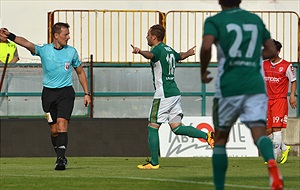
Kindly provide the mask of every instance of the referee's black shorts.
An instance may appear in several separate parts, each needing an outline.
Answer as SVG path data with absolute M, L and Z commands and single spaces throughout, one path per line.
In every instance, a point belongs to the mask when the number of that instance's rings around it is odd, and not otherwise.
M 57 118 L 64 118 L 68 120 L 69 121 L 73 110 L 75 97 L 75 92 L 72 86 L 67 86 L 69 87 L 57 88 L 51 88 L 43 87 L 41 100 L 42 98 L 42 105 L 43 109 L 46 114 L 46 120 L 47 118 L 49 124 L 53 124 L 57 122 Z M 49 113 L 50 115 L 51 120 L 49 120 Z

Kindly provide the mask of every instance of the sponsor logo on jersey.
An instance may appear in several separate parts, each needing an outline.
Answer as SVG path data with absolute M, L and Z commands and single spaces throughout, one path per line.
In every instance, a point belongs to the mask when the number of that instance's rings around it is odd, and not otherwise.
M 174 77 L 166 77 L 166 80 L 174 80 Z
M 232 66 L 243 66 L 252 67 L 256 67 L 257 66 L 256 62 L 246 61 L 233 61 L 229 62 L 229 65 Z
M 276 83 L 280 82 L 280 79 L 276 77 L 264 77 L 265 81 L 268 82 L 266 81 L 272 82 L 276 82 Z

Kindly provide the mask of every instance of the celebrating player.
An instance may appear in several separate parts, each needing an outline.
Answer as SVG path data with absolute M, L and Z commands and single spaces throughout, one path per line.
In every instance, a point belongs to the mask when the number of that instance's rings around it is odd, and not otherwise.
M 159 138 L 158 131 L 162 123 L 168 122 L 173 132 L 177 135 L 185 135 L 191 137 L 205 139 L 212 148 L 214 147 L 213 131 L 206 133 L 192 126 L 183 126 L 181 121 L 183 116 L 181 105 L 181 95 L 176 83 L 174 74 L 176 65 L 177 62 L 195 54 L 194 47 L 185 52 L 178 53 L 170 47 L 162 42 L 165 35 L 165 30 L 163 26 L 159 25 L 154 25 L 148 30 L 147 37 L 148 45 L 152 47 L 150 51 L 143 51 L 132 45 L 133 49 L 132 53 L 141 55 L 147 59 L 151 59 L 150 63 L 152 70 L 155 92 L 148 120 L 148 143 L 151 154 L 151 160 L 145 164 L 136 166 L 140 169 L 157 169 L 160 167 L 158 162 L 159 148 Z

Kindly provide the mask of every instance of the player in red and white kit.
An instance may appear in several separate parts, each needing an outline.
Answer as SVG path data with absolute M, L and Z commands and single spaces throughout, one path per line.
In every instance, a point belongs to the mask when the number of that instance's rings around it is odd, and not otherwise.
M 268 96 L 269 100 L 268 105 L 267 134 L 273 143 L 274 153 L 275 159 L 277 159 L 280 149 L 282 150 L 282 156 L 279 162 L 282 164 L 286 162 L 288 155 L 290 151 L 290 146 L 286 146 L 282 141 L 282 134 L 281 129 L 287 127 L 288 111 L 288 102 L 287 98 L 289 85 L 289 82 L 291 82 L 291 89 L 289 101 L 290 105 L 294 110 L 297 106 L 297 103 L 295 95 L 297 86 L 296 81 L 296 76 L 292 64 L 284 59 L 279 57 L 279 54 L 282 47 L 281 43 L 273 39 L 277 49 L 277 56 L 271 59 L 264 61 L 263 65 Z

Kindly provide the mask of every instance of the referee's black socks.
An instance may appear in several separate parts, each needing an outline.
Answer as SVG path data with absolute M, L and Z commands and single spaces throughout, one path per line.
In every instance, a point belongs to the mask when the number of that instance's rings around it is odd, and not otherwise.
M 54 137 L 51 133 L 51 141 L 54 149 L 57 154 L 57 135 L 55 136 Z
M 67 132 L 59 132 L 57 138 L 57 157 L 65 157 L 65 153 L 67 148 L 68 141 L 68 137 Z

